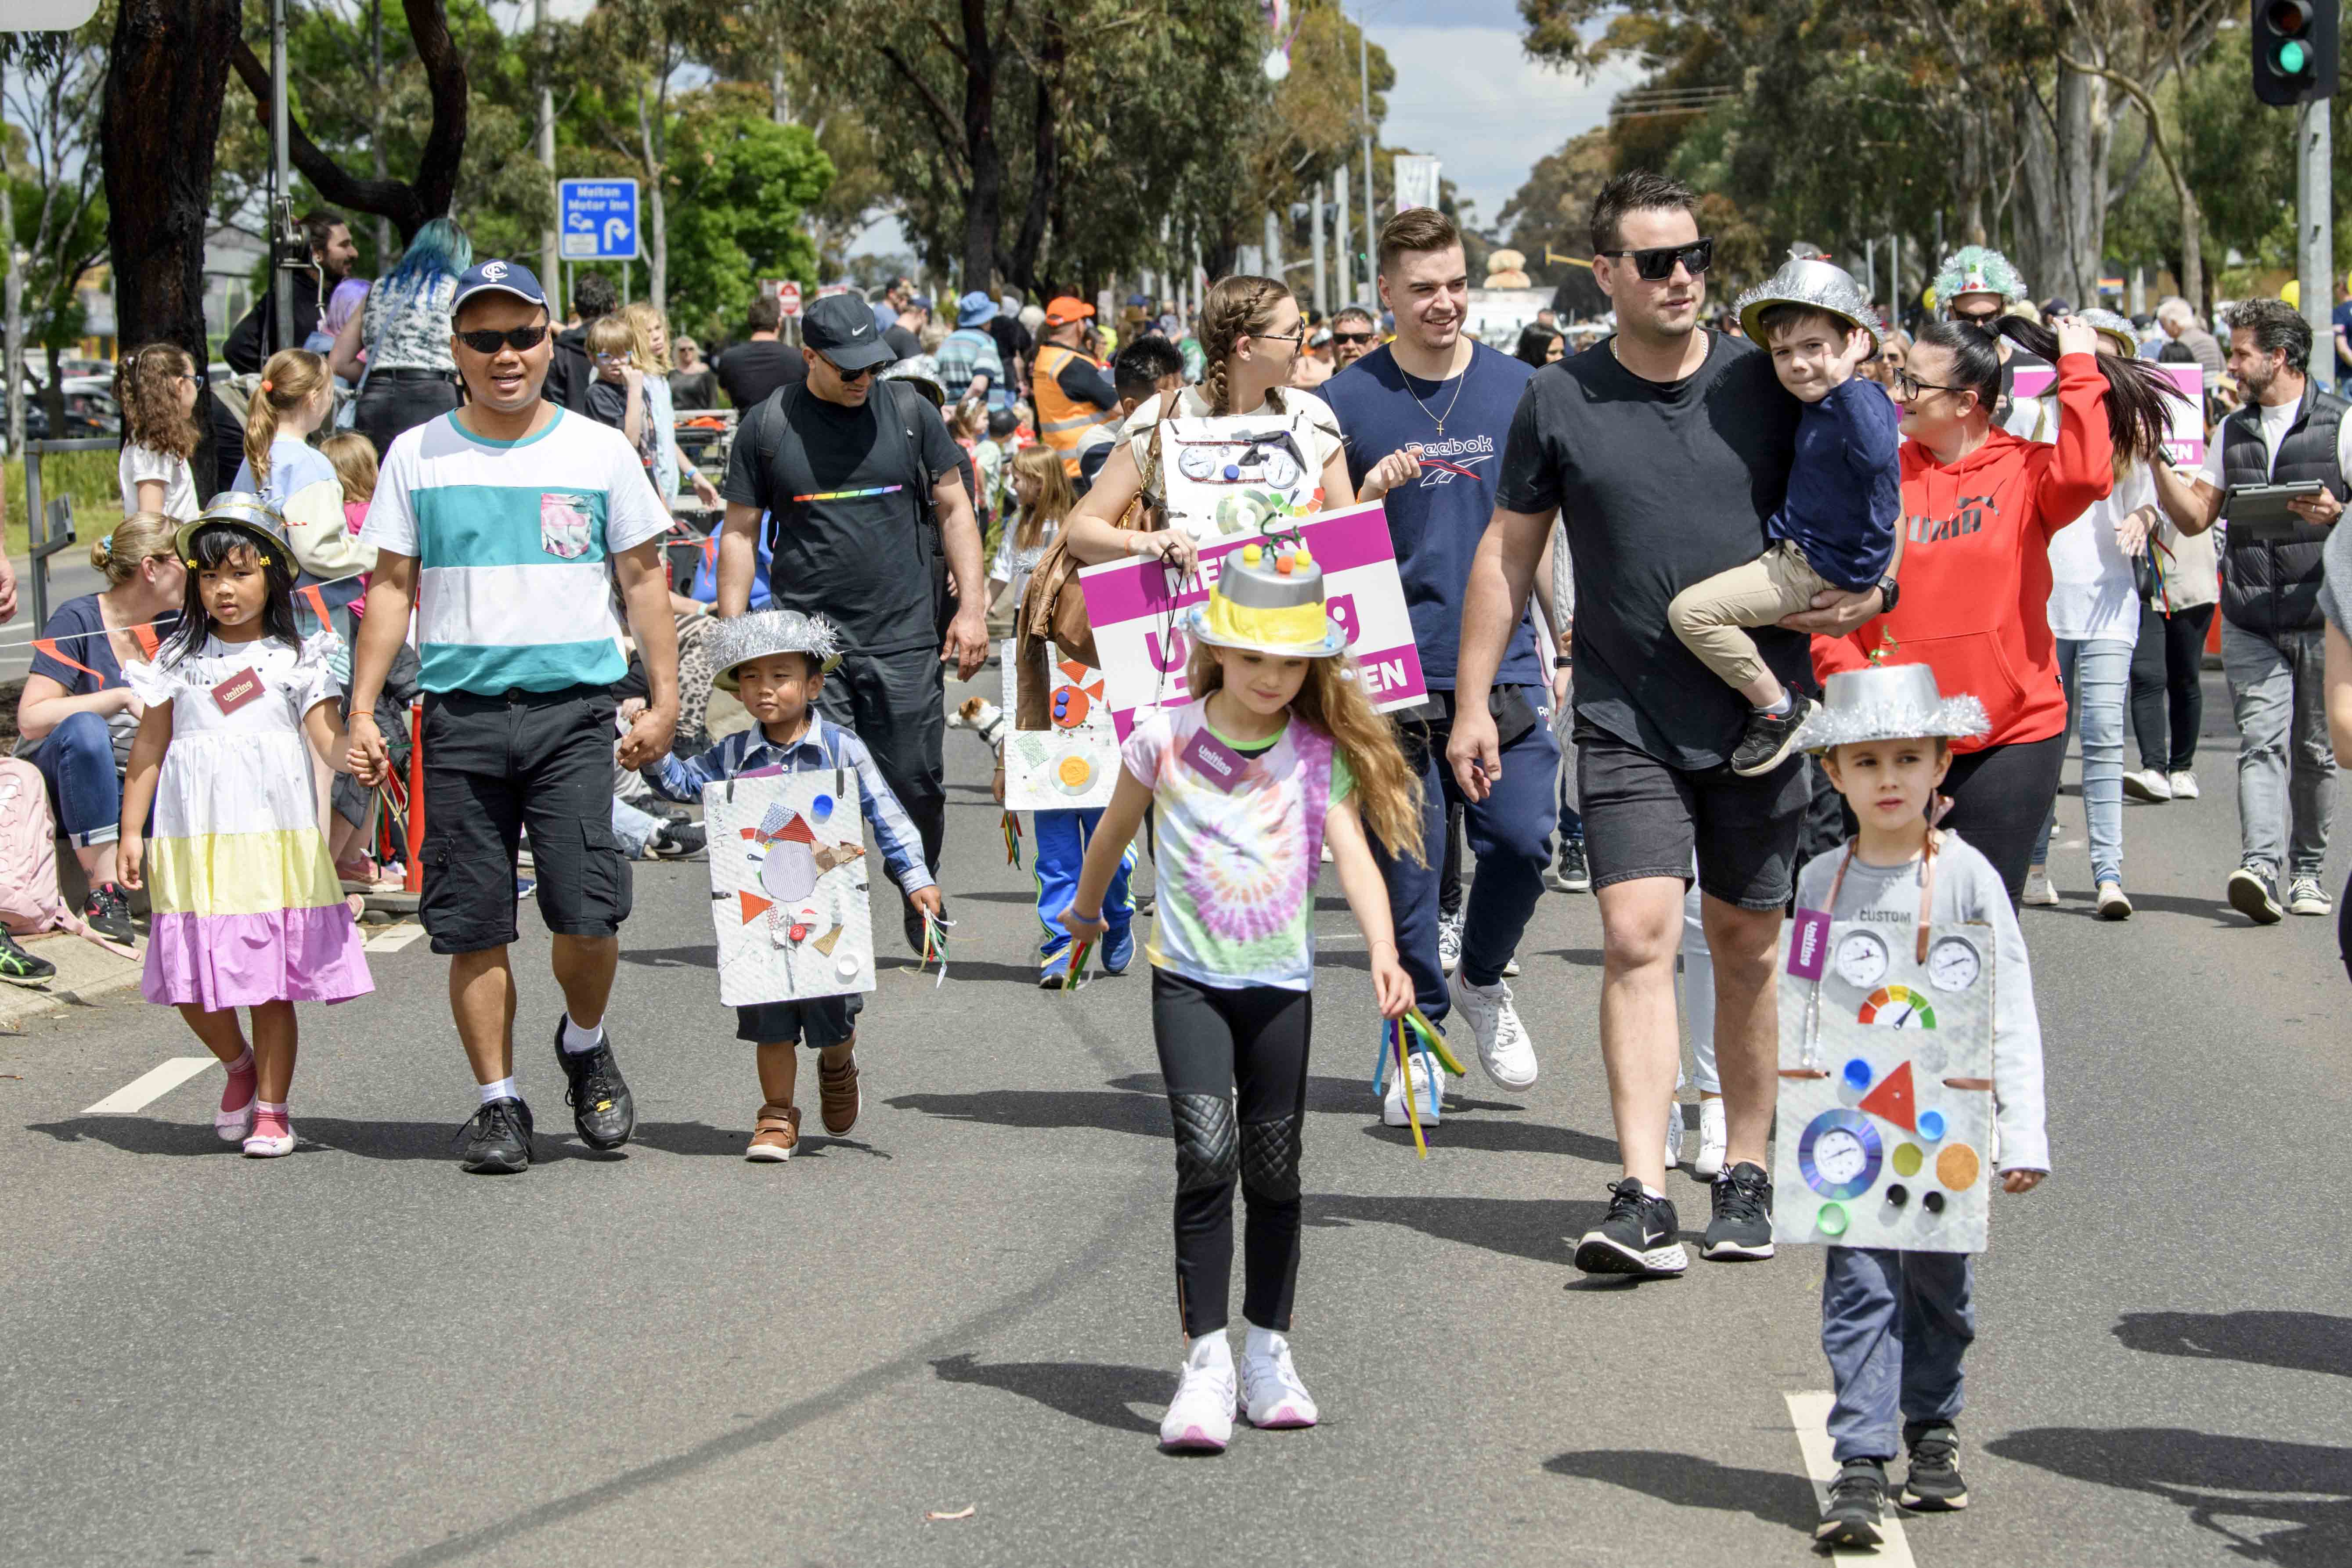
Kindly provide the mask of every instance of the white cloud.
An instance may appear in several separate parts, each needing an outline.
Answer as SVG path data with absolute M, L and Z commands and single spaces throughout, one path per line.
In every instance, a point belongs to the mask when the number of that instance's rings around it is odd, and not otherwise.
M 1399 79 L 1387 97 L 1388 115 L 1381 131 L 1382 143 L 1439 155 L 1444 177 L 1454 182 L 1462 198 L 1476 201 L 1475 221 L 1490 226 L 1538 160 L 1559 149 L 1567 140 L 1605 121 L 1612 96 L 1635 83 L 1639 75 L 1628 63 L 1612 62 L 1589 79 L 1538 64 L 1525 57 L 1517 27 L 1388 24 L 1375 16 L 1368 29 L 1371 40 L 1385 49 Z

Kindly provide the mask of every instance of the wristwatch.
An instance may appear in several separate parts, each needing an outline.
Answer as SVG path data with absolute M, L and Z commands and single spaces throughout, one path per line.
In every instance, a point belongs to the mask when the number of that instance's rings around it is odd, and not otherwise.
M 1895 609 L 1899 597 L 1899 584 L 1892 574 L 1881 577 L 1877 585 L 1883 596 L 1882 615 L 1891 615 Z

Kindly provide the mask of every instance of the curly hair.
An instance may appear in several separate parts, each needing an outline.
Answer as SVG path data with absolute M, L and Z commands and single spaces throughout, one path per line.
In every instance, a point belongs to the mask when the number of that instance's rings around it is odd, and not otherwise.
M 1384 846 L 1390 855 L 1428 864 L 1422 837 L 1423 784 L 1406 763 L 1390 722 L 1372 710 L 1352 655 L 1308 659 L 1307 677 L 1289 706 L 1293 715 L 1332 741 L 1356 779 L 1354 798 L 1366 829 Z M 1214 647 L 1196 640 L 1187 669 L 1187 691 L 1202 702 L 1223 685 L 1223 672 Z
M 118 364 L 115 390 L 128 443 L 188 460 L 201 441 L 202 429 L 193 414 L 182 409 L 179 395 L 179 379 L 196 374 L 194 359 L 177 343 L 160 340 L 140 347 Z
M 1201 388 L 1213 416 L 1231 415 L 1228 363 L 1242 339 L 1265 330 L 1274 321 L 1278 305 L 1291 295 L 1284 283 L 1269 278 L 1235 274 L 1211 285 L 1200 312 L 1198 334 L 1207 363 Z M 1269 391 L 1268 399 L 1278 413 L 1284 408 L 1279 388 Z

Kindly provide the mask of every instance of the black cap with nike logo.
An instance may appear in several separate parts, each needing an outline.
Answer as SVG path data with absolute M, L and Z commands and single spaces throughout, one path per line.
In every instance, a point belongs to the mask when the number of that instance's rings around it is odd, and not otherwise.
M 894 362 L 898 356 L 877 331 L 872 307 L 852 292 L 817 298 L 808 305 L 803 322 L 803 342 L 843 371 L 852 373 Z

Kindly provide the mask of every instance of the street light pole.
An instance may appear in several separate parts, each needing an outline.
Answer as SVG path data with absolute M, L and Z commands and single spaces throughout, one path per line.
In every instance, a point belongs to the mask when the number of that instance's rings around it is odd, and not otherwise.
M 538 155 L 546 172 L 551 200 L 555 177 L 555 132 L 551 86 L 548 74 L 547 52 L 550 32 L 548 0 L 535 0 L 535 35 L 539 48 Z M 552 222 L 542 228 L 541 275 L 543 288 L 554 291 L 562 281 L 557 231 Z M 559 321 L 563 318 L 562 300 L 569 298 L 568 289 L 559 299 L 551 301 L 551 316 Z
M 1372 123 L 1370 108 L 1369 87 L 1369 44 L 1365 20 L 1360 12 L 1359 19 L 1360 103 L 1363 127 L 1364 191 L 1363 213 L 1365 239 L 1364 251 L 1365 300 L 1368 305 L 1377 305 L 1378 289 L 1375 278 L 1376 234 Z
M 290 270 L 280 252 L 290 237 L 291 221 L 285 0 L 271 0 L 271 126 L 276 210 L 269 215 L 268 226 L 273 240 L 271 262 L 276 345 L 280 350 L 295 346 Z
M 2325 384 L 2337 382 L 2332 323 L 2333 279 L 2330 98 L 2320 98 L 2301 103 L 2296 137 L 2298 159 L 2298 272 L 2301 312 L 2311 325 L 2313 342 L 2307 374 Z

